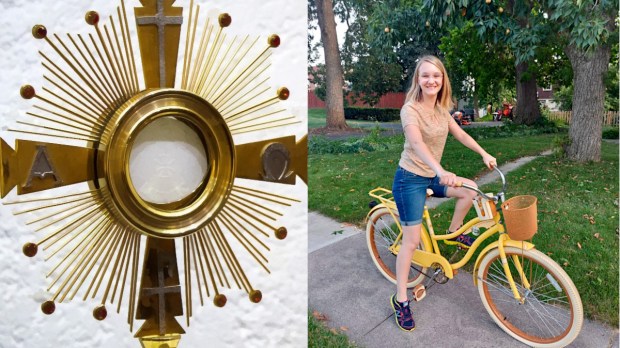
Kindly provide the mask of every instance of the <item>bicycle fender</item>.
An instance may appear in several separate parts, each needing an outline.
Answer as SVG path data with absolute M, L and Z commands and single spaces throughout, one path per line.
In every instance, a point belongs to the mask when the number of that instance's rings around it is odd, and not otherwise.
M 378 210 L 383 208 L 388 209 L 390 208 L 385 205 L 386 204 L 380 203 L 379 203 L 370 210 L 366 216 L 365 220 L 367 223 L 369 219 L 374 212 Z
M 493 249 L 498 247 L 500 241 L 495 241 L 483 249 L 476 260 L 474 268 L 472 273 L 473 277 L 474 286 L 477 286 L 477 272 L 481 261 L 488 252 Z M 523 241 L 505 240 L 504 243 L 504 247 L 508 246 L 518 248 L 522 248 L 526 250 L 530 250 L 535 248 L 534 244 L 527 242 Z

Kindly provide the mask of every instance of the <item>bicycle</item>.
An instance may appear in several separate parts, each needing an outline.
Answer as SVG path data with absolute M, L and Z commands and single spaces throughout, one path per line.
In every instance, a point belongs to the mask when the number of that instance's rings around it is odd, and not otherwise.
M 420 301 L 426 294 L 426 289 L 436 283 L 444 283 L 453 278 L 459 268 L 465 266 L 485 240 L 497 235 L 497 240 L 488 245 L 481 251 L 474 264 L 473 279 L 485 308 L 496 324 L 510 336 L 528 345 L 538 347 L 555 347 L 568 345 L 579 335 L 583 322 L 583 308 L 579 293 L 569 276 L 557 263 L 522 238 L 515 240 L 510 238 L 510 228 L 507 232 L 496 204 L 505 202 L 506 181 L 503 173 L 495 167 L 502 180 L 502 191 L 496 195 L 487 194 L 474 187 L 463 184 L 458 185 L 478 192 L 474 204 L 478 216 L 469 221 L 454 233 L 435 235 L 427 206 L 424 207 L 420 241 L 418 248 L 413 255 L 407 283 L 408 288 L 413 288 L 414 299 Z M 370 196 L 379 200 L 368 213 L 366 234 L 368 247 L 373 261 L 384 277 L 396 285 L 395 260 L 400 248 L 402 233 L 397 209 L 390 190 L 378 188 L 369 192 Z M 451 262 L 456 254 L 449 260 L 442 255 L 437 241 L 455 238 L 463 233 L 472 233 L 479 236 L 458 262 Z M 421 283 L 428 277 L 427 287 Z

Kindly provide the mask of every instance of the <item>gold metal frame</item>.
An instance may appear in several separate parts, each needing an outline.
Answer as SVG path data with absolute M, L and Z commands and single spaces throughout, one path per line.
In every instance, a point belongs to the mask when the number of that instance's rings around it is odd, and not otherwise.
M 120 220 L 149 236 L 163 238 L 181 237 L 201 229 L 216 216 L 226 202 L 231 191 L 235 173 L 235 154 L 233 140 L 224 120 L 217 110 L 202 98 L 189 92 L 171 89 L 155 89 L 142 92 L 133 97 L 117 110 L 109 122 L 103 133 L 98 151 L 98 181 L 108 209 Z M 205 147 L 210 169 L 205 179 L 195 192 L 180 201 L 164 205 L 153 204 L 141 198 L 133 186 L 129 172 L 129 158 L 133 143 L 138 133 L 152 122 L 163 117 L 173 117 L 190 125 L 196 130 Z
M 58 260 L 47 275 L 51 279 L 49 299 L 41 305 L 42 313 L 53 314 L 57 303 L 73 299 L 80 289 L 84 290 L 83 300 L 100 295 L 100 301 L 93 311 L 93 318 L 104 320 L 108 313 L 106 302 L 116 303 L 119 313 L 124 297 L 128 297 L 127 319 L 132 332 L 135 318 L 145 321 L 136 334 L 144 347 L 157 347 L 164 342 L 174 348 L 184 331 L 174 317 L 184 314 L 189 325 L 194 303 L 204 304 L 204 297 L 213 297 L 214 306 L 223 307 L 228 300 L 221 289 L 235 286 L 246 291 L 251 302 L 260 303 L 264 294 L 252 286 L 228 240 L 233 239 L 267 272 L 267 238 L 285 239 L 288 233 L 287 228 L 276 224 L 283 210 L 300 200 L 239 183 L 236 179 L 294 185 L 298 176 L 307 183 L 307 137 L 287 136 L 241 144 L 234 144 L 235 135 L 301 123 L 293 116 L 283 116 L 285 109 L 278 105 L 291 95 L 287 87 L 280 87 L 274 94 L 266 84 L 271 50 L 280 46 L 280 36 L 273 34 L 264 40 L 226 36 L 224 29 L 232 24 L 232 17 L 223 12 L 214 24 L 207 18 L 201 35 L 197 35 L 200 7 L 190 0 L 182 74 L 175 77 L 183 16 L 181 7 L 173 7 L 174 0 L 140 0 L 143 6 L 134 8 L 145 86 L 140 86 L 124 0 L 120 0 L 117 15 L 101 26 L 100 15 L 94 11 L 86 12 L 85 20 L 96 32 L 87 36 L 67 34 L 68 41 L 55 34 L 50 37 L 45 26 L 35 24 L 31 33 L 53 50 L 52 54 L 41 52 L 43 66 L 48 72 L 45 79 L 53 88 L 24 85 L 20 90 L 21 96 L 35 103 L 27 121 L 20 121 L 10 131 L 31 136 L 56 139 L 59 143 L 18 139 L 14 150 L 0 138 L 0 195 L 3 199 L 15 187 L 18 195 L 33 194 L 27 198 L 3 202 L 21 207 L 15 215 L 40 214 L 26 223 L 46 234 L 37 241 L 25 243 L 22 253 L 34 258 L 40 250 L 47 252 L 46 260 Z M 148 202 L 138 194 L 130 176 L 129 165 L 130 153 L 138 134 L 151 123 L 167 116 L 183 122 L 197 133 L 207 155 L 208 171 L 199 186 L 183 199 L 163 204 Z M 54 196 L 41 196 L 36 193 L 78 183 L 88 183 L 88 188 Z M 181 238 L 185 273 L 182 278 L 178 271 L 175 244 L 177 238 Z M 138 262 L 144 241 L 146 246 L 141 268 Z M 76 141 L 84 142 L 86 146 L 75 146 Z

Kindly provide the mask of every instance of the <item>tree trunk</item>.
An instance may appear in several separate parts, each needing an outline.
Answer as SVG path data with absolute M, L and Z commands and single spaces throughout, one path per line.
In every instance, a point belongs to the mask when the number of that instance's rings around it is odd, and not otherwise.
M 523 62 L 516 65 L 516 80 L 517 104 L 513 112 L 513 121 L 517 124 L 533 125 L 540 117 L 540 111 L 538 105 L 536 85 L 536 75 L 527 71 L 529 65 L 527 62 Z
M 344 129 L 348 128 L 344 117 L 343 90 L 344 82 L 337 36 L 335 19 L 333 9 L 333 4 L 332 0 L 316 0 L 316 4 L 318 21 L 321 33 L 321 39 L 324 50 L 326 73 L 326 128 Z
M 567 155 L 569 159 L 580 162 L 593 161 L 600 161 L 601 153 L 602 123 L 603 119 L 605 91 L 604 78 L 609 68 L 610 54 L 610 46 L 602 45 L 596 48 L 590 53 L 583 52 L 573 45 L 568 45 L 565 50 L 573 68 L 573 84 L 574 88 L 573 97 L 573 107 L 569 131 L 570 144 L 567 149 Z

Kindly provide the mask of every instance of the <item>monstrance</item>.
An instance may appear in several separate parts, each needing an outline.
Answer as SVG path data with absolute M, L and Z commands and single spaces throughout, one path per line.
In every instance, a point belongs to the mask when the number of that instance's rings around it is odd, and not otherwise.
M 2 202 L 18 206 L 15 213 L 35 216 L 28 222 L 42 237 L 23 246 L 24 255 L 33 257 L 43 250 L 53 265 L 48 274 L 50 298 L 41 305 L 42 312 L 52 315 L 57 304 L 73 299 L 78 293 L 101 300 L 92 313 L 97 320 L 106 319 L 109 302 L 120 312 L 125 297 L 129 327 L 133 332 L 134 319 L 145 320 L 135 334 L 144 347 L 176 347 L 184 330 L 174 317 L 184 315 L 189 326 L 193 303 L 211 297 L 215 306 L 225 306 L 227 299 L 222 289 L 235 286 L 246 291 L 251 302 L 260 302 L 263 294 L 252 286 L 236 254 L 245 251 L 266 271 L 267 238 L 285 239 L 288 229 L 276 223 L 283 210 L 299 200 L 261 188 L 261 182 L 295 185 L 297 175 L 307 183 L 307 140 L 288 136 L 235 144 L 237 135 L 300 123 L 294 116 L 288 116 L 280 101 L 288 99 L 289 91 L 285 86 L 274 90 L 267 85 L 270 52 L 281 44 L 279 36 L 259 37 L 227 37 L 225 28 L 232 24 L 231 16 L 223 12 L 216 20 L 199 23 L 200 6 L 191 1 L 187 18 L 180 7 L 173 6 L 174 0 L 144 0 L 133 12 L 140 47 L 132 46 L 127 9 L 123 0 L 105 25 L 96 11 L 86 12 L 85 20 L 92 28 L 90 35 L 50 35 L 44 25 L 34 25 L 31 35 L 46 42 L 47 51 L 40 53 L 47 85 L 40 88 L 25 84 L 20 91 L 22 98 L 34 100 L 26 121 L 18 121 L 11 131 L 42 139 L 55 138 L 54 142 L 17 139 L 13 148 L 0 138 L 0 192 L 3 198 L 14 188 L 25 198 Z M 175 157 L 162 153 L 137 154 L 136 150 L 152 141 L 152 128 L 158 128 L 160 137 L 193 138 L 197 149 L 202 174 L 188 187 L 144 187 L 144 176 L 155 174 L 135 167 L 132 161 L 163 162 L 153 166 L 160 178 L 174 174 Z M 41 195 L 63 187 L 62 195 Z M 176 240 L 182 244 L 182 255 L 176 255 Z M 140 61 L 144 79 L 142 84 L 138 76 Z M 77 189 L 79 183 L 88 183 L 88 190 Z M 179 274 L 178 262 L 183 262 L 183 274 Z M 241 247 L 238 251 L 230 241 Z

